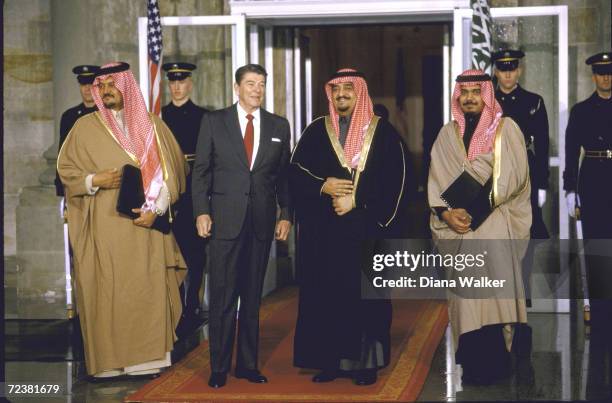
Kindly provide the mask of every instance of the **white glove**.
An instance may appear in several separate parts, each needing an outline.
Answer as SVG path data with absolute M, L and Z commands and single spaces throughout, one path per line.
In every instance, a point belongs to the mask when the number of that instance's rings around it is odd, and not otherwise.
M 566 202 L 568 210 L 568 214 L 573 218 L 576 218 L 576 203 L 577 197 L 575 193 L 576 192 L 568 192 L 566 195 Z
M 539 189 L 538 192 L 538 205 L 540 208 L 545 204 L 546 200 L 546 190 L 544 189 Z

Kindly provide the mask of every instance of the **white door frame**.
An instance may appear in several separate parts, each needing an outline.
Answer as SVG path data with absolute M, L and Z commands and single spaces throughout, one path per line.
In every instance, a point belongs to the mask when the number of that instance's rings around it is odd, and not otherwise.
M 265 99 L 265 109 L 274 114 L 274 87 L 273 62 L 273 27 L 264 25 L 264 67 L 269 74 L 266 79 Z M 249 23 L 249 63 L 260 64 L 259 55 L 260 46 L 259 31 L 260 25 L 253 23 Z
M 452 92 L 454 78 L 471 65 L 471 23 L 473 11 L 469 6 L 469 0 L 441 1 L 397 0 L 383 0 L 376 2 L 361 0 L 350 0 L 331 3 L 315 0 L 296 0 L 288 1 L 266 0 L 250 1 L 230 0 L 231 13 L 246 16 L 252 24 L 263 23 L 271 31 L 273 25 L 294 25 L 291 33 L 293 48 L 287 50 L 287 61 L 285 65 L 287 102 L 287 117 L 291 123 L 294 140 L 299 140 L 300 128 L 296 128 L 295 122 L 302 122 L 300 103 L 302 97 L 311 102 L 312 98 L 311 77 L 306 77 L 305 84 L 300 83 L 300 70 L 299 25 L 314 25 L 340 24 L 377 21 L 381 23 L 387 21 L 431 21 L 434 16 L 437 21 L 453 22 L 452 43 L 449 56 L 448 44 L 443 45 L 443 62 L 445 67 L 450 66 L 450 71 L 443 70 L 443 87 L 446 94 L 444 98 L 444 114 L 445 122 L 450 120 L 450 99 Z M 558 155 L 550 157 L 549 166 L 558 168 L 558 178 L 561 185 L 565 161 L 565 140 L 564 133 L 568 116 L 568 6 L 542 6 L 540 7 L 520 7 L 490 8 L 492 18 L 504 18 L 538 16 L 558 16 L 558 58 L 558 118 L 557 123 Z M 569 222 L 563 192 L 558 193 L 559 201 L 559 239 L 569 239 Z M 555 312 L 569 312 L 569 300 L 556 300 Z M 265 64 L 268 71 L 273 71 L 274 65 L 270 52 L 265 52 L 266 56 Z M 273 94 L 271 88 L 267 94 L 267 102 L 271 102 Z M 567 263 L 562 259 L 562 272 L 567 272 Z M 308 119 L 312 106 L 307 104 L 306 109 Z M 306 73 L 311 71 L 306 64 Z
M 469 7 L 469 0 L 428 1 L 416 0 L 382 0 L 375 2 L 360 0 L 338 1 L 334 3 L 317 0 L 296 0 L 288 1 L 266 0 L 250 1 L 230 0 L 231 14 L 245 16 L 251 22 L 265 24 L 267 35 L 274 25 L 292 25 L 296 27 L 303 25 L 344 24 L 357 21 L 367 22 L 376 21 L 429 21 L 433 20 L 453 22 L 452 43 L 449 62 L 447 45 L 443 47 L 443 61 L 445 66 L 450 65 L 450 71 L 443 70 L 443 87 L 447 95 L 444 99 L 444 122 L 450 121 L 450 97 L 452 93 L 454 78 L 471 65 L 471 36 L 470 29 L 473 10 Z M 568 6 L 543 6 L 539 7 L 510 7 L 490 9 L 492 18 L 503 18 L 537 16 L 558 16 L 558 119 L 557 123 L 558 147 L 558 155 L 550 157 L 549 166 L 558 168 L 558 178 L 561 185 L 565 161 L 565 140 L 564 133 L 569 113 L 568 104 L 569 87 L 568 72 Z M 301 121 L 301 108 L 290 105 L 292 97 L 294 104 L 299 105 L 299 101 L 303 95 L 310 103 L 312 99 L 311 77 L 306 77 L 306 85 L 303 89 L 299 79 L 299 43 L 299 28 L 295 28 L 293 34 L 294 49 L 287 49 L 287 61 L 285 65 L 287 84 L 287 117 L 291 123 L 295 140 L 299 139 L 300 134 L 293 123 Z M 569 221 L 563 192 L 559 192 L 559 238 L 569 239 Z M 274 68 L 270 42 L 266 41 L 265 64 L 267 70 L 272 72 Z M 560 299 L 557 311 L 569 311 L 569 301 Z M 272 110 L 273 86 L 267 92 L 267 108 Z M 306 105 L 307 120 L 309 120 L 308 112 L 312 110 L 312 105 Z M 307 64 L 306 74 L 311 71 Z
M 453 10 L 459 8 L 470 8 L 470 0 L 376 0 L 339 0 L 332 2 L 325 0 L 259 0 L 255 1 L 243 0 L 230 0 L 231 15 L 244 14 L 251 21 L 260 20 L 273 25 L 281 24 L 286 26 L 313 25 L 312 18 L 316 19 L 316 25 L 339 24 L 369 23 L 377 20 L 389 22 L 389 18 L 397 17 L 397 21 L 405 21 L 406 17 L 417 16 L 420 20 L 424 16 L 431 21 L 432 19 L 445 20 L 452 17 Z
M 270 41 L 266 41 L 264 66 L 268 72 L 274 72 L 274 63 L 272 59 L 272 52 L 267 50 L 272 46 L 272 30 L 274 25 L 293 26 L 287 36 L 292 46 L 286 49 L 285 62 L 286 93 L 287 97 L 286 114 L 292 129 L 292 141 L 298 141 L 302 127 L 296 127 L 295 123 L 304 121 L 307 125 L 312 119 L 312 101 L 313 97 L 311 61 L 306 54 L 302 56 L 299 44 L 299 27 L 306 25 L 353 24 L 395 22 L 452 21 L 454 9 L 470 7 L 470 0 L 444 0 L 440 1 L 422 0 L 344 0 L 333 2 L 318 0 L 291 0 L 287 1 L 269 0 L 248 1 L 238 0 L 230 0 L 231 15 L 245 15 L 251 25 L 251 54 L 254 50 L 253 43 L 259 44 L 257 25 L 265 27 L 266 33 L 270 32 Z M 273 85 L 270 85 L 269 75 L 267 84 L 266 99 L 266 109 L 273 112 Z M 301 75 L 301 57 L 304 56 L 304 79 L 302 84 Z M 305 115 L 302 119 L 302 110 L 299 106 L 303 97 L 305 101 Z M 448 82 L 449 73 L 445 71 L 445 82 Z
M 227 16 L 195 16 L 161 17 L 161 26 L 231 26 L 232 30 L 232 74 L 241 66 L 246 64 L 247 57 L 246 38 L 246 19 L 244 15 L 231 15 Z M 147 17 L 138 17 L 138 24 L 139 64 L 139 84 L 148 110 L 149 79 L 147 45 Z

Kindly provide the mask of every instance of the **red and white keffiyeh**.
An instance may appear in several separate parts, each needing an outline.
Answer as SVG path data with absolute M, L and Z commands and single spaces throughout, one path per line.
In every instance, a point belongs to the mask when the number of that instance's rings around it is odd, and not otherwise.
M 453 119 L 459 124 L 461 136 L 465 134 L 465 118 L 459 100 L 461 93 L 461 88 L 467 86 L 480 85 L 481 89 L 481 96 L 485 104 L 481 114 L 480 119 L 470 142 L 468 153 L 468 159 L 472 162 L 479 154 L 488 153 L 492 151 L 495 133 L 502 116 L 502 108 L 495 98 L 495 94 L 491 80 L 464 81 L 467 76 L 482 76 L 486 73 L 481 70 L 466 70 L 460 76 L 464 80 L 455 83 L 451 108 Z
M 130 69 L 118 72 L 98 76 L 94 79 L 92 94 L 100 114 L 112 133 L 124 150 L 133 155 L 138 159 L 142 176 L 145 201 L 143 208 L 151 211 L 155 211 L 155 202 L 163 185 L 163 176 L 153 123 L 147 111 L 144 99 L 135 79 Z M 123 118 L 128 134 L 119 126 L 111 111 L 104 106 L 98 86 L 101 80 L 105 80 L 112 76 L 116 88 L 120 91 L 123 97 Z M 119 63 L 110 63 L 102 66 L 102 69 L 119 65 Z
M 349 82 L 352 83 L 357 98 L 355 107 L 351 115 L 351 119 L 346 141 L 343 149 L 344 153 L 345 159 L 352 168 L 356 168 L 359 162 L 366 131 L 374 115 L 373 108 L 373 104 L 369 95 L 367 84 L 361 76 L 348 76 L 336 77 L 326 83 L 325 88 L 329 106 L 329 112 L 336 136 L 339 138 L 339 116 L 334 107 L 332 97 L 332 85 Z M 336 73 L 357 72 L 353 69 L 343 68 Z

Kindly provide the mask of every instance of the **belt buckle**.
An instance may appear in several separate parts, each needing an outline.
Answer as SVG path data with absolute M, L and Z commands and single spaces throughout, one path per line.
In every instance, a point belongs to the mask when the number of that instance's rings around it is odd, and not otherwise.
M 608 159 L 612 159 L 612 150 L 608 149 L 607 151 L 606 149 L 606 155 Z

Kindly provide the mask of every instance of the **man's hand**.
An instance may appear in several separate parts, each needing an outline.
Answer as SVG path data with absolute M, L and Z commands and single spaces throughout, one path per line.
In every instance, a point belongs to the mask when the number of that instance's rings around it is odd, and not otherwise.
M 329 177 L 325 182 L 322 188 L 322 192 L 327 194 L 333 197 L 339 197 L 347 195 L 352 193 L 353 189 L 353 185 L 351 180 L 340 179 L 333 177 Z
M 572 218 L 576 218 L 577 201 L 579 202 L 578 196 L 576 196 L 575 192 L 568 192 L 566 195 L 566 201 L 568 212 L 568 213 Z
M 291 222 L 287 220 L 280 220 L 276 225 L 275 234 L 276 240 L 286 241 L 288 237 L 291 227 Z
M 97 173 L 93 176 L 92 180 L 92 184 L 93 188 L 98 187 L 105 189 L 119 188 L 121 182 L 122 172 L 116 168 L 112 168 L 114 169 L 105 170 Z
M 471 218 L 465 209 L 450 209 L 442 213 L 442 218 L 452 230 L 460 234 L 466 234 L 470 229 Z
M 139 217 L 133 220 L 133 224 L 143 227 L 147 228 L 151 228 L 157 216 L 153 211 L 148 210 L 136 209 L 132 209 L 132 212 L 139 213 L 140 215 Z
M 538 189 L 538 207 L 540 207 L 540 208 L 545 204 L 546 200 L 546 190 L 544 189 Z
M 210 237 L 212 225 L 213 223 L 210 215 L 206 214 L 205 214 L 197 216 L 196 225 L 198 233 L 199 236 L 205 238 Z
M 353 203 L 352 196 L 353 195 L 349 194 L 341 197 L 334 198 L 332 202 L 336 214 L 340 216 L 344 215 L 349 212 L 353 209 Z

